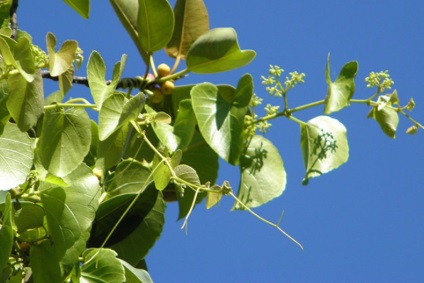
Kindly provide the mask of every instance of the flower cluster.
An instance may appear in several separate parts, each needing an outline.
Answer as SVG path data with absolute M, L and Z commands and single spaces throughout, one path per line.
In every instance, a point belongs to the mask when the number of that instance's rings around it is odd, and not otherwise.
M 295 72 L 291 72 L 289 73 L 290 77 L 286 77 L 285 85 L 285 89 L 287 90 L 292 88 L 296 85 L 302 83 L 304 83 L 304 79 L 306 75 L 304 73 L 300 73 L 300 75 L 296 70 Z
M 384 71 L 381 71 L 377 73 L 373 72 L 371 72 L 369 76 L 365 78 L 365 82 L 368 82 L 367 87 L 371 88 L 372 87 L 378 87 L 380 91 L 380 92 L 384 92 L 384 90 L 389 89 L 391 89 L 391 87 L 394 83 L 394 82 L 390 77 L 390 73 L 389 75 L 388 70 Z

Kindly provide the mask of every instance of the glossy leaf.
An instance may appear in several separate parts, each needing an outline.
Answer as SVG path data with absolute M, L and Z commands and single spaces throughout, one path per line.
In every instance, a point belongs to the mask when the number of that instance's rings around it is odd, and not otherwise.
M 167 0 L 139 0 L 137 27 L 139 40 L 143 49 L 148 53 L 152 53 L 161 49 L 164 48 L 169 41 L 171 39 L 174 27 L 174 17 L 172 8 Z
M 50 241 L 46 240 L 41 243 L 36 245 L 32 245 L 30 251 L 30 260 L 31 264 L 32 278 L 34 282 L 63 282 L 64 278 L 61 271 L 61 267 L 54 246 Z
M 302 182 L 306 185 L 310 178 L 316 177 L 335 169 L 346 162 L 347 162 L 349 155 L 349 150 L 346 133 L 346 129 L 342 123 L 335 119 L 327 116 L 318 116 L 301 125 L 301 146 L 306 172 L 305 176 Z
M 6 104 L 11 116 L 15 121 L 21 131 L 25 132 L 35 125 L 43 112 L 43 102 L 44 96 L 43 85 L 43 81 L 40 70 L 37 70 L 35 78 L 30 84 L 21 74 L 16 74 L 8 76 L 9 94 L 7 104 Z
M 46 42 L 49 60 L 49 68 L 51 76 L 56 77 L 64 73 L 69 69 L 70 69 L 75 58 L 75 55 L 78 47 L 78 43 L 72 40 L 68 40 L 64 42 L 58 52 L 55 51 L 57 41 L 55 37 L 52 33 L 48 33 L 46 37 Z
M 237 40 L 237 35 L 234 29 L 230 28 L 217 28 L 209 31 L 198 38 L 193 44 L 187 54 L 187 67 L 191 72 L 203 74 L 222 72 L 242 67 L 250 63 L 257 54 L 252 50 L 240 50 Z
M 123 94 L 117 93 L 105 100 L 100 111 L 99 118 L 99 140 L 102 141 L 106 139 L 117 130 L 131 121 L 136 119 L 144 106 L 145 96 L 142 92 L 132 97 L 129 100 L 125 98 Z
M 180 56 L 181 58 L 185 58 L 187 53 L 191 46 L 197 38 L 209 30 L 209 19 L 207 10 L 203 0 L 177 0 L 174 8 L 175 22 L 175 26 L 171 41 L 167 44 L 166 50 L 167 54 L 172 57 Z
M 166 206 L 161 194 L 157 194 L 157 198 L 154 202 L 154 205 L 140 223 L 134 223 L 139 226 L 127 237 L 118 243 L 111 247 L 120 255 L 120 258 L 126 261 L 134 266 L 147 255 L 149 251 L 154 245 L 160 236 L 164 225 L 165 217 L 164 215 Z M 150 190 L 151 186 L 147 189 Z
M 90 149 L 91 139 L 91 123 L 86 111 L 80 108 L 57 111 L 53 110 L 45 113 L 41 135 L 37 145 L 39 157 L 42 165 L 52 174 L 61 177 L 65 176 L 74 170 L 79 166 Z
M 119 259 L 123 266 L 124 266 L 125 270 L 126 283 L 153 283 L 153 281 L 147 271 L 143 269 L 139 269 L 135 268 L 131 265 L 125 261 L 121 259 Z
M 90 87 L 91 92 L 94 100 L 98 108 L 100 109 L 104 101 L 108 98 L 112 96 L 115 91 L 117 84 L 118 84 L 124 68 L 127 56 L 123 55 L 120 62 L 116 63 L 114 67 L 113 74 L 112 82 L 108 85 L 105 80 L 106 72 L 106 68 L 103 60 L 101 56 L 97 51 L 93 51 L 90 56 L 87 65 L 87 77 Z
M 68 188 L 57 187 L 53 187 L 43 190 L 41 194 L 41 200 L 45 210 L 48 227 L 51 236 L 54 241 L 54 249 L 59 260 L 64 264 L 72 264 L 76 262 L 78 258 L 85 248 L 86 242 L 89 238 L 91 225 L 94 219 L 100 195 L 100 189 L 97 178 L 87 166 L 82 164 L 64 180 L 71 184 Z
M 144 50 L 139 39 L 138 31 L 137 30 L 138 22 L 139 0 L 109 0 L 114 10 L 122 24 L 130 36 L 137 48 L 146 65 L 150 64 L 149 63 L 149 57 Z
M 238 164 L 240 155 L 243 148 L 244 136 L 243 137 L 244 122 L 244 118 L 249 106 L 250 99 L 253 93 L 253 84 L 251 75 L 245 75 L 240 80 L 236 90 L 230 86 L 218 86 L 208 83 L 203 83 L 193 87 L 191 93 L 193 109 L 201 132 L 206 141 L 224 160 L 233 165 Z
M 333 82 L 331 81 L 330 72 L 330 57 L 329 55 L 327 60 L 326 75 L 326 81 L 328 86 L 327 90 L 327 94 L 325 100 L 325 106 L 324 113 L 328 114 L 339 111 L 345 107 L 349 106 L 349 102 L 354 92 L 355 88 L 355 84 L 354 80 L 356 76 L 358 69 L 358 65 L 357 61 L 352 61 L 344 65 L 337 79 Z
M 83 258 L 84 262 L 81 267 L 81 276 L 82 282 L 92 283 L 99 282 L 125 282 L 125 272 L 122 264 L 120 260 L 116 258 L 117 253 L 110 249 L 87 249 L 83 254 Z
M 3 133 L 0 137 L 0 158 L 3 162 L 0 162 L 0 179 L 2 180 L 0 183 L 0 190 L 7 190 L 17 186 L 25 182 L 26 179 L 29 174 L 33 164 L 34 154 L 31 141 L 27 133 L 24 133 L 19 130 L 15 124 L 7 123 L 5 126 Z
M 106 244 L 109 247 L 122 241 L 131 235 L 143 221 L 143 220 L 149 213 L 154 206 L 159 193 L 153 185 L 149 185 L 141 194 L 135 193 L 129 193 L 116 195 L 101 203 L 96 213 L 96 218 L 94 222 L 90 239 L 89 244 L 90 247 L 100 247 L 104 242 L 112 229 L 135 198 L 137 198 L 134 203 L 113 233 Z
M 90 0 L 62 0 L 67 4 L 73 9 L 81 16 L 86 19 L 88 19 L 90 12 Z
M 279 196 L 284 192 L 286 185 L 286 173 L 282 159 L 277 148 L 270 141 L 263 137 L 257 135 L 252 137 L 246 150 L 240 162 L 240 167 L 241 177 L 238 194 L 238 198 L 249 208 L 254 208 L 266 203 Z M 243 210 L 243 206 L 236 202 L 233 208 Z

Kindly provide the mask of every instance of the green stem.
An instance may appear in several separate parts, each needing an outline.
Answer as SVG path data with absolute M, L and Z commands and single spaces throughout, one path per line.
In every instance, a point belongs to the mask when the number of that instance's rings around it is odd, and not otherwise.
M 189 71 L 187 68 L 176 73 L 163 77 L 159 78 L 156 81 L 155 79 L 155 83 L 159 84 L 169 80 L 176 80 L 186 75 Z
M 320 105 L 325 103 L 325 100 L 320 100 L 318 101 L 302 105 L 288 110 L 289 113 L 294 113 L 303 110 Z
M 45 106 L 44 105 L 44 110 L 49 110 L 61 108 L 66 108 L 70 107 L 75 108 L 88 108 L 98 111 L 98 110 L 96 107 L 98 106 L 94 104 L 90 104 L 72 103 L 55 103 L 57 104 L 53 104 Z

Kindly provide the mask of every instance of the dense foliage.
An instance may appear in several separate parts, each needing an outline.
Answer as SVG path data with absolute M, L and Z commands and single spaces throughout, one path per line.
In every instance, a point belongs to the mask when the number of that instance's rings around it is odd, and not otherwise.
M 251 210 L 283 194 L 286 184 L 286 174 L 283 161 L 276 147 L 263 134 L 270 129 L 270 119 L 285 118 L 299 124 L 301 146 L 305 168 L 303 183 L 339 167 L 348 160 L 349 149 L 345 125 L 329 115 L 357 102 L 370 106 L 369 117 L 375 119 L 387 136 L 395 138 L 400 113 L 413 123 L 407 132 L 411 134 L 424 127 L 405 113 L 415 107 L 412 99 L 404 106 L 399 105 L 397 90 L 389 91 L 394 83 L 387 72 L 371 73 L 366 79 L 369 87 L 376 90 L 366 99 L 353 99 L 358 64 L 355 60 L 344 64 L 334 82 L 330 76 L 330 55 L 326 69 L 327 95 L 322 100 L 290 108 L 287 93 L 304 81 L 305 74 L 296 72 L 283 76 L 284 70 L 277 66 L 270 66 L 269 75 L 262 79 L 267 91 L 274 96 L 282 98 L 282 106 L 266 105 L 263 117 L 256 113 L 263 100 L 254 94 L 253 78 L 250 74 L 243 75 L 236 86 L 207 83 L 183 85 L 185 75 L 189 73 L 207 74 L 228 71 L 245 66 L 255 58 L 255 51 L 240 49 L 235 29 L 229 28 L 210 29 L 207 10 L 202 0 L 177 0 L 174 8 L 165 0 L 113 0 L 109 1 L 137 48 L 146 66 L 145 75 L 132 78 L 121 78 L 127 59 L 125 55 L 115 64 L 111 80 L 106 79 L 106 66 L 98 51 L 92 51 L 86 63 L 87 77 L 75 77 L 75 72 L 85 62 L 76 40 L 66 40 L 59 48 L 54 34 L 47 33 L 45 50 L 33 44 L 30 34 L 16 28 L 14 17 L 17 1 L 8 0 L 0 4 L 1 27 L 0 32 L 0 189 L 0 282 L 22 282 L 30 279 L 36 282 L 151 282 L 144 258 L 160 236 L 164 223 L 165 201 L 178 201 L 180 218 L 185 226 L 195 206 L 204 200 L 208 209 L 217 204 L 223 196 L 234 198 L 233 209 L 245 210 L 277 229 L 301 247 L 299 243 L 279 227 L 279 223 L 272 223 Z M 216 184 L 219 158 L 239 168 L 240 180 L 236 193 L 230 183 Z M 92 96 L 91 102 L 83 98 L 64 99 L 74 83 L 89 86 Z M 324 114 L 305 122 L 295 117 L 296 112 L 316 106 L 324 106 Z M 85 18 L 89 17 L 89 1 L 65 0 L 71 7 Z M 155 65 L 153 55 L 162 48 L 175 62 L 175 66 Z M 58 91 L 45 95 L 42 82 L 47 79 L 58 81 Z M 99 115 L 91 118 L 86 109 L 94 109 Z

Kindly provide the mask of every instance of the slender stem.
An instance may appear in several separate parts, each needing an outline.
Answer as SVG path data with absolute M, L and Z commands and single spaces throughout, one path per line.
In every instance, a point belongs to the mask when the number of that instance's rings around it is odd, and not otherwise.
M 171 80 L 176 80 L 181 78 L 185 76 L 190 71 L 187 69 L 185 69 L 181 71 L 164 77 L 158 78 L 158 79 L 154 81 L 159 84 L 166 81 Z
M 325 100 L 320 100 L 318 101 L 302 105 L 288 110 L 289 113 L 293 113 L 306 109 L 320 105 L 325 103 Z
M 399 112 L 400 113 L 403 115 L 418 127 L 419 127 L 424 130 L 424 126 L 408 115 L 407 113 L 400 109 Z
M 181 58 L 181 54 L 178 54 L 175 61 L 170 73 L 171 74 L 173 74 L 175 72 L 179 65 Z
M 77 108 L 89 108 L 98 111 L 97 106 L 98 105 L 93 104 L 89 104 L 71 103 L 55 103 L 57 104 L 53 104 L 45 106 L 44 105 L 44 110 L 49 110 L 61 108 L 66 108 L 70 107 Z
M 198 194 L 200 190 L 200 187 L 199 187 L 195 190 L 195 194 L 190 208 L 189 211 L 186 216 L 182 226 L 181 229 L 184 229 L 185 226 L 186 234 L 188 233 L 188 221 L 189 217 L 191 214 L 194 208 L 197 198 Z

